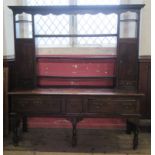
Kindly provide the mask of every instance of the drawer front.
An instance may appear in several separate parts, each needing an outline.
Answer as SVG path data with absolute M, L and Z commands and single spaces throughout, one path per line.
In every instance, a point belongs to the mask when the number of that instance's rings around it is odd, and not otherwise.
M 112 115 L 119 114 L 117 115 L 124 114 L 134 114 L 138 113 L 138 101 L 134 99 L 111 99 L 105 98 L 97 99 L 93 98 L 95 99 L 88 99 L 87 108 L 87 112 L 90 113 L 100 113 Z
M 119 111 L 120 114 L 138 114 L 139 112 L 139 102 L 137 100 L 133 99 L 128 99 L 130 100 L 124 99 L 125 100 L 121 99 L 117 99 L 119 100 L 113 100 L 112 102 L 115 106 L 116 108 L 118 104 L 120 108 Z
M 36 96 L 31 97 L 27 97 L 23 96 L 25 97 L 14 97 L 13 100 L 12 104 L 12 108 L 14 112 L 26 112 L 41 113 L 45 112 L 54 113 L 60 113 L 61 111 L 62 104 L 63 100 L 62 98 L 56 98 L 44 96 L 40 97 Z
M 72 98 L 67 98 L 66 103 L 66 113 L 82 113 L 83 111 L 83 99 L 81 98 L 76 97 L 74 98 L 70 97 Z

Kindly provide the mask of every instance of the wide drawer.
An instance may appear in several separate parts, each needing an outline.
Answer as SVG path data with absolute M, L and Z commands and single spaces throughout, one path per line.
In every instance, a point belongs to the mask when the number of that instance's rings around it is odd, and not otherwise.
M 20 96 L 21 97 L 17 96 L 19 97 L 13 97 L 12 100 L 12 110 L 15 112 L 20 112 L 18 113 L 25 112 L 41 113 L 44 112 L 55 113 L 59 113 L 63 110 L 62 109 L 63 98 L 59 97 L 59 98 L 47 96 L 34 96 L 30 97 L 22 96 L 24 97 Z
M 90 98 L 92 99 L 88 99 L 87 106 L 87 112 L 90 113 L 100 113 L 113 115 L 118 114 L 135 114 L 139 112 L 139 110 L 138 101 L 135 99 L 111 99 L 107 98 L 109 99 L 103 98 L 98 99 L 94 98 Z

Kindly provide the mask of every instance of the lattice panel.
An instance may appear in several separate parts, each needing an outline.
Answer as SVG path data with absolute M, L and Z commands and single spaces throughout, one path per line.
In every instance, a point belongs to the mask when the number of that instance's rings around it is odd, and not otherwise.
M 69 34 L 69 16 L 67 15 L 54 15 L 50 14 L 45 16 L 39 15 L 35 15 L 35 34 Z
M 40 38 L 36 38 L 35 42 L 36 40 L 36 46 L 39 47 L 69 47 L 70 45 L 70 38 L 57 37 L 53 38 L 55 37 L 44 37 Z
M 116 47 L 117 39 L 116 37 L 86 37 L 82 38 L 80 37 L 78 38 L 77 39 L 77 46 L 88 47 Z
M 77 3 L 79 5 L 115 5 L 113 4 L 117 5 L 120 4 L 120 0 L 27 0 L 27 5 L 69 5 L 69 3 Z
M 93 15 L 88 14 L 84 15 L 77 15 L 77 32 L 80 34 L 116 34 L 117 32 L 117 16 L 116 14 L 112 14 L 108 15 L 101 14 Z
M 116 5 L 120 4 L 120 0 L 77 0 L 77 4 L 80 5 Z
M 117 15 L 115 14 L 106 15 L 102 14 L 90 15 L 91 14 L 72 16 L 72 18 L 68 15 L 54 15 L 50 14 L 45 16 L 39 15 L 35 15 L 35 35 L 52 35 L 73 34 L 116 34 L 117 32 Z M 36 39 L 36 45 L 39 47 L 79 47 L 83 46 L 86 47 L 116 47 L 116 43 L 117 41 L 116 37 L 87 37 L 67 38 L 57 37 L 53 38 L 49 37 L 41 37 Z M 73 3 L 73 1 L 69 0 L 28 0 L 28 5 L 68 5 Z M 115 4 L 119 3 L 119 0 L 115 0 L 111 1 L 101 0 L 99 1 L 97 0 L 95 4 L 95 5 L 104 4 Z M 76 1 L 78 5 L 93 5 L 95 1 L 88 0 L 87 2 L 85 1 L 78 0 Z M 73 19 L 74 17 L 74 22 L 72 21 Z
M 69 5 L 69 0 L 27 0 L 27 5 Z
M 36 38 L 36 43 L 37 47 L 116 47 L 117 39 L 116 37 L 82 37 L 74 38 L 64 37 L 66 38 L 62 37 L 44 37 L 40 38 Z M 74 44 L 70 43 L 74 40 Z

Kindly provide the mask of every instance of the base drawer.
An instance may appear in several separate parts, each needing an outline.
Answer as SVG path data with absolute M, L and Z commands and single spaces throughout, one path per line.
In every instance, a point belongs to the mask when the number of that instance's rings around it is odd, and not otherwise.
M 110 99 L 106 99 L 102 98 L 100 99 L 88 99 L 87 106 L 87 112 L 90 113 L 100 113 L 113 115 L 116 114 L 135 114 L 139 112 L 139 108 L 138 108 L 139 106 L 138 101 L 134 99 L 126 100 L 128 99 L 114 99 L 116 100 Z
M 35 96 L 31 97 L 27 97 L 23 96 L 25 97 L 13 97 L 12 102 L 12 110 L 15 112 L 20 112 L 18 113 L 26 112 L 41 113 L 45 112 L 52 113 L 59 113 L 63 110 L 61 109 L 63 100 L 64 99 L 60 98 L 47 97 L 42 96 L 42 97 Z

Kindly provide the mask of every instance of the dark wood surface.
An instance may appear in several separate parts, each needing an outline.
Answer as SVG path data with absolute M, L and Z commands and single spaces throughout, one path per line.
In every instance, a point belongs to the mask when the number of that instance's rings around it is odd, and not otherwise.
M 114 92 L 113 90 L 93 89 L 68 89 L 40 89 L 19 91 L 14 91 L 9 93 L 11 100 L 11 116 L 13 124 L 13 141 L 16 146 L 19 141 L 19 136 L 18 129 L 20 125 L 21 120 L 23 120 L 23 131 L 27 131 L 27 123 L 25 118 L 31 116 L 43 116 L 60 117 L 64 117 L 70 121 L 73 127 L 72 134 L 72 146 L 76 146 L 77 142 L 77 123 L 86 117 L 90 118 L 105 117 L 103 118 L 117 117 L 127 119 L 127 130 L 130 134 L 132 131 L 134 135 L 133 142 L 133 149 L 136 149 L 138 145 L 138 127 L 140 114 L 139 111 L 139 99 L 142 95 L 142 94 L 131 92 Z
M 138 54 L 137 56 L 138 50 L 138 46 L 137 39 L 121 39 L 119 40 L 118 51 L 118 57 L 117 55 L 118 62 L 117 64 L 118 68 L 117 77 L 117 87 L 120 89 L 126 89 L 133 90 L 137 90 L 138 71 Z
M 141 99 L 140 102 L 141 104 L 140 108 L 141 114 L 143 119 L 151 119 L 151 57 L 149 56 L 141 56 L 139 59 L 139 92 L 144 93 L 144 95 Z
M 35 44 L 33 39 L 16 39 L 15 47 L 16 55 L 15 53 L 16 58 L 15 58 L 16 78 L 16 86 L 19 88 L 34 88 L 36 84 L 36 68 L 35 63 L 36 65 L 35 52 Z
M 9 71 L 8 66 L 5 66 L 3 69 L 3 132 L 4 136 L 7 136 L 9 132 L 9 111 L 8 96 L 8 69 Z
M 99 88 L 97 89 L 93 88 L 95 89 L 84 88 L 86 89 L 82 88 L 48 88 L 50 89 L 46 88 L 39 88 L 37 89 L 23 90 L 21 89 L 20 91 L 20 89 L 9 92 L 10 95 L 17 95 L 15 94 L 20 95 L 21 94 L 27 95 L 25 94 L 32 95 L 41 95 L 39 94 L 44 95 L 97 95 L 108 96 L 106 95 L 111 96 L 143 96 L 143 94 L 141 93 L 139 93 L 131 91 L 121 91 L 120 89 L 120 91 L 112 89 L 103 89 Z

